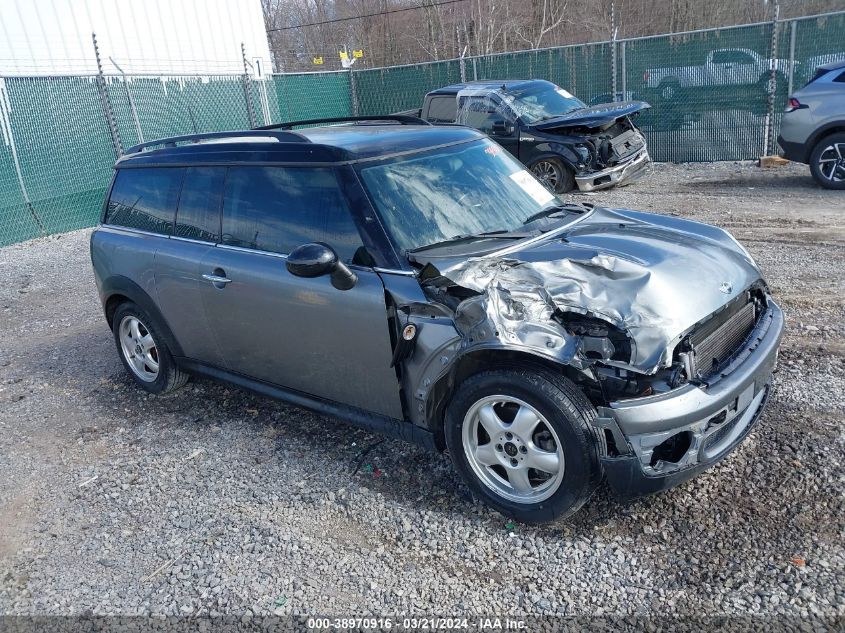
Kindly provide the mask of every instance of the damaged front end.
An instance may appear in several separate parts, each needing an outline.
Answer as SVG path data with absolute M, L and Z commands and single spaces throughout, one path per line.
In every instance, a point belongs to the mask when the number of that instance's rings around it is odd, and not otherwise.
M 549 159 L 559 160 L 574 175 L 574 184 L 583 192 L 595 191 L 629 183 L 646 173 L 650 161 L 645 138 L 633 122 L 634 116 L 650 107 L 648 103 L 637 101 L 604 104 L 588 107 L 564 90 L 546 82 L 540 82 L 543 86 L 531 89 L 478 87 L 465 88 L 457 93 L 457 123 L 481 129 L 489 133 L 533 169 L 538 177 L 545 178 L 542 168 Z M 565 112 L 542 106 L 550 93 L 563 95 L 564 103 L 575 107 Z M 558 193 L 562 192 L 555 181 L 550 184 Z
M 632 117 L 651 106 L 641 100 L 621 103 L 603 104 L 578 110 L 572 113 L 534 124 L 529 137 L 538 150 L 556 144 L 571 147 L 580 160 L 574 164 L 575 182 L 580 191 L 590 192 L 630 183 L 646 173 L 650 161 L 645 138 L 632 121 Z
M 784 320 L 748 254 L 724 231 L 684 220 L 615 209 L 594 208 L 558 236 L 546 236 L 478 257 L 462 258 L 425 252 L 411 258 L 419 269 L 415 285 L 406 279 L 403 292 L 393 291 L 398 333 L 405 332 L 414 344 L 402 346 L 403 383 L 409 409 L 420 424 L 437 420 L 449 391 L 467 375 L 492 361 L 537 362 L 556 369 L 578 384 L 600 413 L 593 424 L 604 433 L 608 450 L 602 459 L 609 481 L 624 496 L 658 491 L 687 479 L 724 456 L 747 435 L 765 404 Z

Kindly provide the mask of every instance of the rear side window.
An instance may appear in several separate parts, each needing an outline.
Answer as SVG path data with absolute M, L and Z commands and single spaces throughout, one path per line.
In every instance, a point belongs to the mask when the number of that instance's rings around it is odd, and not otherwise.
M 230 167 L 227 174 L 224 193 L 221 243 L 236 246 L 286 254 L 305 242 L 324 241 L 334 248 L 342 260 L 349 261 L 362 243 L 333 168 Z
M 212 242 L 218 241 L 220 230 L 220 214 L 226 167 L 198 167 L 187 169 L 179 198 L 174 231 L 174 236 Z
M 184 168 L 135 168 L 118 170 L 107 207 L 105 221 L 108 224 L 168 235 L 172 233 L 177 201 L 184 173 Z
M 721 51 L 714 51 L 712 57 L 712 63 L 717 64 L 731 63 L 740 64 L 749 64 L 754 63 L 754 59 L 751 56 L 744 52 L 736 50 L 723 50 Z
M 456 118 L 457 105 L 455 96 L 444 96 L 442 97 L 432 97 L 429 102 L 428 119 L 433 122 L 454 122 Z

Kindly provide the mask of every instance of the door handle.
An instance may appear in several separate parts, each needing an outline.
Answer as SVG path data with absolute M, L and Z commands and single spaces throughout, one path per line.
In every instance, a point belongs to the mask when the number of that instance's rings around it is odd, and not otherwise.
M 215 284 L 226 284 L 231 283 L 231 279 L 224 276 L 213 274 L 205 273 L 207 274 L 202 274 L 202 278 L 207 281 L 211 282 Z

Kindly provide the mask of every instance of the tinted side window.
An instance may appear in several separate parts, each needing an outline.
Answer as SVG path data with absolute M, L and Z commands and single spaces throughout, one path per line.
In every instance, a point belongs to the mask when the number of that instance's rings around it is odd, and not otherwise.
M 486 133 L 492 131 L 493 120 L 502 119 L 506 117 L 497 111 L 496 107 L 488 97 L 464 97 L 465 101 L 461 103 L 462 110 L 460 123 L 477 129 Z
M 726 50 L 724 51 L 714 51 L 712 59 L 712 63 L 723 63 L 746 64 L 754 63 L 754 59 L 749 55 L 741 51 L 731 50 Z
M 349 211 L 334 170 L 330 168 L 230 167 L 227 174 L 224 194 L 222 228 L 222 243 L 231 245 L 280 253 L 288 253 L 299 245 L 309 242 L 322 241 L 332 246 L 342 260 L 350 260 L 362 243 Z
M 456 109 L 457 111 L 456 98 L 453 96 L 445 96 L 443 97 L 432 97 L 429 102 L 428 119 L 435 122 L 454 122 L 456 118 Z
M 184 168 L 138 168 L 136 169 L 122 169 L 118 171 L 107 207 L 105 223 L 169 235 L 172 231 L 177 202 L 184 172 Z
M 225 167 L 199 167 L 186 169 L 177 211 L 174 233 L 175 236 L 205 241 L 214 242 L 219 239 L 220 225 L 220 212 L 226 169 Z

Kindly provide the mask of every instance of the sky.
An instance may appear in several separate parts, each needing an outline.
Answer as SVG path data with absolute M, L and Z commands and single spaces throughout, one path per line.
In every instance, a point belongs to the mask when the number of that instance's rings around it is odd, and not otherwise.
M 243 72 L 241 42 L 245 43 L 247 58 L 251 63 L 258 59 L 262 71 L 270 68 L 270 58 L 260 0 L 0 0 L 0 75 L 52 75 L 97 73 L 91 33 L 96 32 L 105 74 L 113 74 L 119 72 L 109 57 L 128 74 L 174 75 L 201 74 L 226 74 Z

